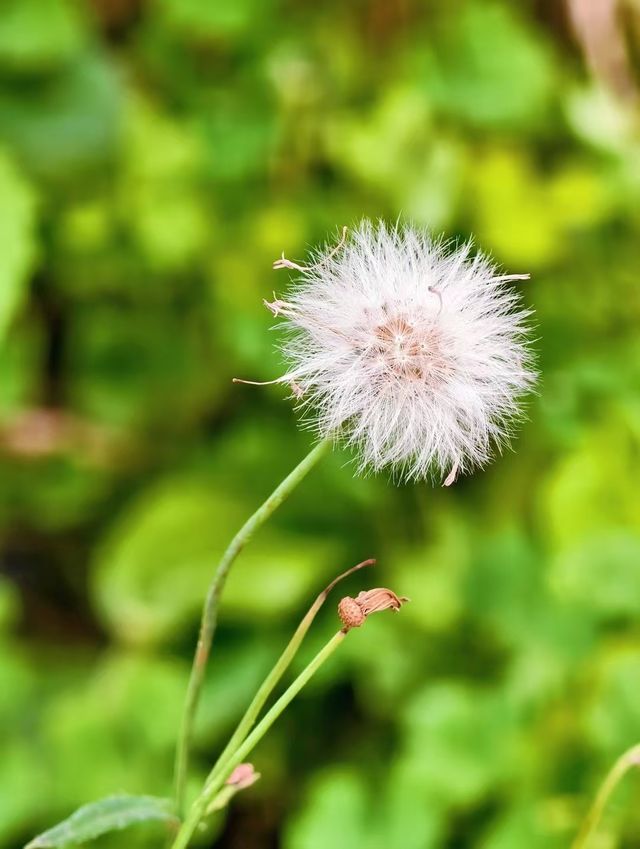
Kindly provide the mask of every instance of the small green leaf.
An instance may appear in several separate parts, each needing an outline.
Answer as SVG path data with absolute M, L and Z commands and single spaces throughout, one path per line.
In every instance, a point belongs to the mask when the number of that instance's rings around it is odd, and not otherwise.
M 24 849 L 48 849 L 48 847 L 66 847 L 92 840 L 107 832 L 124 829 L 136 823 L 148 821 L 169 821 L 175 819 L 171 801 L 149 796 L 134 796 L 122 794 L 108 797 L 88 804 L 78 809 L 68 818 L 35 838 Z

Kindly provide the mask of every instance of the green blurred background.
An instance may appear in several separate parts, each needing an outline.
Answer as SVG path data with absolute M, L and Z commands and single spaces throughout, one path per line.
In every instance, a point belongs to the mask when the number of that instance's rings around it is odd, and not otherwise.
M 552 849 L 567 846 L 600 779 L 623 748 L 640 740 L 640 340 L 640 137 L 636 88 L 640 25 L 639 3 L 601 0 L 362 0 L 315 3 L 292 0 L 3 0 L 0 15 L 0 846 L 12 849 L 88 800 L 118 791 L 170 794 L 174 743 L 205 586 L 229 535 L 309 448 L 282 389 L 233 386 L 232 375 L 265 380 L 282 373 L 262 298 L 287 284 L 270 266 L 283 249 L 293 258 L 362 216 L 403 217 L 457 237 L 471 234 L 511 272 L 532 272 L 523 296 L 536 310 L 542 386 L 514 448 L 485 471 L 446 490 L 424 485 L 395 488 L 385 478 L 354 479 L 346 456 L 337 452 L 317 469 L 241 557 L 229 582 L 199 723 L 192 792 L 310 600 L 333 575 L 367 556 L 379 558 L 378 572 L 351 579 L 344 591 L 385 584 L 413 599 L 400 616 L 377 616 L 350 638 L 254 753 L 262 778 L 201 841 L 225 849 Z M 631 777 L 610 808 L 598 844 L 599 849 L 640 845 L 640 782 Z M 140 849 L 161 845 L 162 834 L 141 828 L 96 845 Z M 332 603 L 318 620 L 299 659 L 301 665 L 337 626 Z

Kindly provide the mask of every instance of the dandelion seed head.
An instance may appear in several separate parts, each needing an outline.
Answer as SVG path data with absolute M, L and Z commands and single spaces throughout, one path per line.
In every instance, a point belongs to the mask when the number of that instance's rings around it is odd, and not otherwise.
M 280 346 L 289 370 L 280 380 L 290 385 L 306 420 L 322 436 L 345 440 L 356 448 L 361 470 L 390 468 L 400 479 L 419 479 L 434 473 L 452 482 L 456 475 L 486 464 L 494 451 L 509 441 L 512 424 L 520 415 L 522 398 L 535 382 L 527 320 L 531 312 L 523 308 L 512 282 L 527 275 L 500 275 L 487 255 L 472 250 L 471 242 L 455 247 L 411 226 L 395 227 L 363 221 L 339 246 L 318 251 L 306 267 L 280 258 L 275 267 L 292 269 L 299 274 L 289 293 L 269 306 L 282 320 L 285 337 Z

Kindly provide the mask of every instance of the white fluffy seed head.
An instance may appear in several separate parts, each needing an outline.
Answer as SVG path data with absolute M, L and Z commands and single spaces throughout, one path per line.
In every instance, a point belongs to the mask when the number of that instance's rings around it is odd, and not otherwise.
M 280 380 L 290 384 L 309 421 L 321 436 L 345 440 L 357 449 L 362 471 L 390 468 L 398 478 L 417 479 L 434 474 L 448 477 L 446 482 L 488 461 L 493 448 L 508 442 L 511 425 L 518 418 L 521 398 L 535 382 L 527 323 L 530 312 L 521 308 L 519 296 L 510 283 L 523 275 L 498 275 L 492 262 L 483 253 L 473 253 L 471 243 L 455 248 L 411 226 L 395 227 L 363 221 L 338 248 L 330 248 L 314 253 L 311 265 L 299 266 L 283 258 L 274 266 L 298 269 L 300 276 L 284 299 L 268 305 L 276 315 L 283 315 L 287 335 L 281 346 L 289 370 Z

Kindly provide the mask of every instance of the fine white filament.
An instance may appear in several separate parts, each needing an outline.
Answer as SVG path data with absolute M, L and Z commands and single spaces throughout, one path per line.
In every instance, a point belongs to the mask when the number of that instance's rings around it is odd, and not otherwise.
M 286 297 L 266 305 L 283 320 L 286 336 L 281 348 L 289 369 L 277 382 L 288 382 L 310 422 L 321 436 L 343 439 L 357 448 L 362 470 L 390 468 L 400 479 L 418 479 L 435 474 L 446 478 L 445 484 L 489 460 L 493 448 L 501 448 L 509 438 L 512 423 L 518 418 L 521 398 L 535 381 L 527 323 L 530 312 L 523 308 L 512 282 L 529 275 L 500 275 L 487 255 L 473 251 L 470 243 L 456 247 L 411 226 L 395 227 L 364 221 L 336 246 L 314 253 L 310 265 L 299 265 L 282 258 L 273 267 L 294 269 L 300 273 Z

